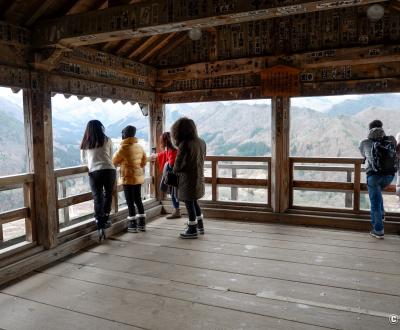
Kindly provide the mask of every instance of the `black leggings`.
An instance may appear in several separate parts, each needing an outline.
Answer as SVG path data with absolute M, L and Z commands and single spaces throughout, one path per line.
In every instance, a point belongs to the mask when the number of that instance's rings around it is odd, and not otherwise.
M 141 197 L 141 184 L 136 184 L 138 185 L 123 185 L 124 192 L 129 212 L 129 217 L 134 217 L 136 214 L 135 207 L 135 203 L 136 205 L 138 210 L 138 214 L 144 215 L 144 209 Z
M 95 218 L 99 219 L 105 215 L 110 213 L 111 209 L 112 199 L 112 195 L 116 179 L 116 171 L 113 169 L 105 169 L 94 171 L 89 173 L 89 182 L 91 189 L 93 197 L 94 202 L 94 206 Z
M 196 216 L 201 216 L 201 210 L 198 204 L 197 200 L 193 200 L 189 201 L 185 201 L 185 205 L 188 212 L 189 217 L 189 221 L 196 221 Z

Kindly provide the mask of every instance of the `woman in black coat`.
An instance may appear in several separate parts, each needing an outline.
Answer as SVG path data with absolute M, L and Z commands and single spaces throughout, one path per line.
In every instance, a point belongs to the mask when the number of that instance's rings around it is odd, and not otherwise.
M 184 201 L 188 212 L 189 218 L 187 229 L 179 235 L 182 238 L 197 238 L 199 233 L 204 235 L 204 230 L 203 217 L 197 201 L 205 195 L 204 176 L 204 163 L 206 155 L 206 144 L 198 135 L 196 126 L 193 120 L 184 117 L 177 120 L 171 127 L 171 135 L 174 142 L 178 149 L 177 157 L 172 171 L 179 176 L 178 191 L 178 196 L 179 200 Z

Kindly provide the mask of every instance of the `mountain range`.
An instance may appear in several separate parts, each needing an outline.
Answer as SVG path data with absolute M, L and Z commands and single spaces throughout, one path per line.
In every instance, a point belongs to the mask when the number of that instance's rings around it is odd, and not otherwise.
M 399 114 L 400 94 L 391 94 L 387 95 L 368 95 L 334 104 L 328 111 L 322 112 L 305 107 L 293 106 L 291 113 L 291 129 L 290 150 L 291 156 L 359 157 L 358 142 L 366 136 L 368 123 L 372 120 L 378 118 L 382 120 L 387 134 L 396 135 L 400 130 L 400 118 Z M 244 102 L 222 102 L 167 105 L 166 130 L 178 117 L 187 116 L 195 120 L 200 134 L 207 143 L 208 155 L 238 155 L 242 156 L 271 155 L 271 108 L 269 100 L 252 104 Z M 138 127 L 137 135 L 147 146 L 149 139 L 149 119 L 141 114 L 140 110 L 130 105 L 108 105 L 100 102 L 82 101 L 73 102 L 58 99 L 53 102 L 53 125 L 55 168 L 80 165 L 79 146 L 87 121 L 94 118 L 99 119 L 105 124 L 107 134 L 115 140 L 119 141 L 122 128 L 129 124 Z M 21 105 L 0 96 L 0 140 L 2 147 L 0 151 L 0 176 L 25 171 L 25 162 L 23 118 Z

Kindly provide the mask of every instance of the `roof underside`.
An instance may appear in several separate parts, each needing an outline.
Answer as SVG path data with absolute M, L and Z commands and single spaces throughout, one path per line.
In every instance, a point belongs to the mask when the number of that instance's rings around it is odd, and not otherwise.
M 222 25 L 202 30 L 202 37 L 197 42 L 189 39 L 187 30 L 141 37 L 91 44 L 90 47 L 142 63 L 149 64 L 158 68 L 176 66 L 199 62 L 268 55 L 284 55 L 302 52 L 326 49 L 363 46 L 373 44 L 394 44 L 400 40 L 400 23 L 398 7 L 398 1 L 382 2 L 385 9 L 385 18 L 375 22 L 368 19 L 366 13 L 369 6 L 357 6 L 270 19 L 245 22 L 227 25 Z M 15 0 L 0 0 L 0 19 L 14 24 L 30 28 L 41 21 L 103 9 L 113 6 L 132 4 L 142 4 L 150 1 L 144 0 Z M 285 5 L 291 1 L 281 1 Z

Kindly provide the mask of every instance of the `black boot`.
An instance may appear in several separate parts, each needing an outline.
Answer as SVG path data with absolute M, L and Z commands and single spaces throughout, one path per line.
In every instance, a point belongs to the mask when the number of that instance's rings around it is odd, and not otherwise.
M 101 216 L 96 218 L 96 222 L 98 234 L 99 242 L 102 240 L 106 239 L 105 228 L 105 220 L 104 216 Z
M 139 214 L 138 217 L 138 230 L 144 232 L 146 231 L 146 215 L 144 214 Z
M 203 220 L 202 216 L 198 216 L 197 219 L 197 226 L 199 234 L 204 235 L 204 227 Z
M 105 229 L 110 228 L 112 226 L 112 222 L 110 218 L 109 219 L 109 214 L 105 214 L 104 219 L 105 225 Z
M 180 233 L 180 237 L 184 239 L 194 239 L 198 237 L 197 226 L 197 222 L 195 221 L 188 221 L 188 224 L 186 229 L 184 232 Z
M 137 221 L 136 216 L 130 217 L 132 216 L 129 216 L 127 217 L 128 221 L 128 229 L 127 227 L 128 232 L 137 233 L 138 231 L 137 225 Z

